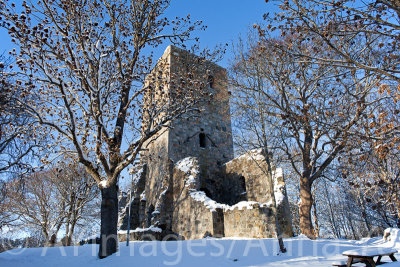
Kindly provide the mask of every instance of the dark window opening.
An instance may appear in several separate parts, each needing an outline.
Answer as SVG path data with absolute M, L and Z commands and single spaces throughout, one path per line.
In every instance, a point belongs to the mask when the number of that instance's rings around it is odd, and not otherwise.
M 155 210 L 154 205 L 151 204 L 148 209 L 147 214 L 147 227 L 151 226 L 151 221 L 153 216 L 152 214 Z
M 206 195 L 207 197 L 211 198 L 211 194 L 209 190 L 206 188 L 200 188 L 200 191 L 203 191 Z
M 206 137 L 205 133 L 200 133 L 199 136 L 199 144 L 201 148 L 205 148 L 206 146 Z
M 208 79 L 208 83 L 210 88 L 213 88 L 214 86 L 214 77 L 213 76 L 209 76 Z
M 242 192 L 246 192 L 246 183 L 245 178 L 244 176 L 240 176 L 239 180 Z

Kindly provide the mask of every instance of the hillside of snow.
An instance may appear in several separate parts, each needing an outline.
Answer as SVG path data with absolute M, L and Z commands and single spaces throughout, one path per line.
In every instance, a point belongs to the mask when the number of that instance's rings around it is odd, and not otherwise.
M 253 266 L 331 266 L 334 261 L 347 259 L 341 255 L 343 251 L 370 246 L 385 247 L 392 244 L 376 238 L 357 241 L 321 239 L 313 241 L 303 237 L 284 239 L 288 253 L 278 255 L 278 245 L 275 239 L 217 239 L 211 238 L 183 241 L 151 241 L 143 242 L 137 241 L 131 242 L 128 248 L 125 243 L 120 243 L 120 252 L 100 261 L 97 257 L 98 245 L 88 245 L 72 247 L 34 248 L 7 251 L 0 254 L 0 266 L 21 267 L 30 266 L 34 267 L 55 266 L 59 267 L 82 266 L 137 266 L 141 267 L 170 266 L 210 267 Z M 390 267 L 400 267 L 400 263 L 392 263 L 384 265 Z M 384 257 L 382 261 L 391 261 Z M 396 254 L 397 259 L 400 259 L 400 254 Z M 362 264 L 352 266 L 363 266 Z

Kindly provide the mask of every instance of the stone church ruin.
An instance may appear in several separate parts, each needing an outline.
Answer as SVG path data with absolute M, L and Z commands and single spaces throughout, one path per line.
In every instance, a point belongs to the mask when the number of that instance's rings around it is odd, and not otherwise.
M 275 237 L 274 228 L 274 220 L 270 188 L 274 188 L 280 227 L 284 237 L 293 236 L 289 207 L 282 171 L 276 168 L 274 172 L 274 187 L 269 184 L 266 173 L 267 167 L 261 150 L 251 151 L 234 159 L 231 122 L 226 69 L 207 61 L 197 71 L 196 75 L 207 75 L 207 88 L 213 97 L 201 105 L 203 111 L 196 116 L 186 115 L 174 121 L 156 137 L 149 141 L 140 156 L 141 170 L 136 173 L 131 201 L 128 194 L 121 197 L 121 203 L 119 239 L 125 240 L 129 220 L 131 232 L 130 239 L 142 240 L 146 234 L 151 234 L 158 240 L 169 234 L 173 234 L 182 239 L 195 239 L 209 236 L 218 237 L 233 237 L 266 238 Z M 179 76 L 184 70 L 184 63 L 195 62 L 198 57 L 174 46 L 168 46 L 161 59 L 169 63 L 162 68 L 167 68 L 167 75 Z

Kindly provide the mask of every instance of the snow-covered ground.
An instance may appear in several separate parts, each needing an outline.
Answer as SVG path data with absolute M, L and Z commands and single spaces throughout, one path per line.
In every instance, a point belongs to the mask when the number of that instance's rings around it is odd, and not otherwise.
M 97 257 L 98 245 L 88 245 L 73 247 L 36 248 L 24 249 L 17 249 L 0 253 L 0 266 L 4 267 L 8 266 L 12 267 L 27 266 L 37 267 L 54 266 L 58 267 L 67 266 L 136 266 L 140 267 L 173 266 L 207 267 L 242 266 L 299 266 L 331 266 L 334 261 L 346 259 L 341 255 L 343 251 L 360 248 L 367 246 L 391 246 L 388 242 L 384 243 L 381 239 L 366 239 L 359 241 L 337 240 L 321 239 L 313 241 L 303 237 L 284 239 L 288 252 L 277 256 L 278 248 L 276 240 L 272 239 L 215 239 L 211 238 L 196 240 L 159 242 L 161 241 L 131 242 L 128 248 L 125 243 L 120 243 L 120 252 L 100 261 Z M 390 267 L 400 266 L 400 263 L 392 263 L 384 265 Z M 396 254 L 396 258 L 400 259 L 400 254 Z M 391 261 L 384 257 L 383 261 Z M 361 264 L 353 266 L 364 266 Z

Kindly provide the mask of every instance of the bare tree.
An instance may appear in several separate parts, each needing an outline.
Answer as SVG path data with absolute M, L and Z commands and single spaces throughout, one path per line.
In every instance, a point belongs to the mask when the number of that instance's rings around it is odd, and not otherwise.
M 96 199 L 99 193 L 96 186 L 95 182 L 85 170 L 84 167 L 76 163 L 71 163 L 69 164 L 62 164 L 50 170 L 50 177 L 52 180 L 53 186 L 55 186 L 60 199 L 65 202 L 66 207 L 64 211 L 64 217 L 63 227 L 65 227 L 65 239 L 63 243 L 68 246 L 72 245 L 72 240 L 75 229 L 79 224 L 88 223 L 97 217 L 97 209 L 95 206 L 97 203 Z
M 17 217 L 13 226 L 28 229 L 32 232 L 39 230 L 42 234 L 46 241 L 46 245 L 54 245 L 56 242 L 55 238 L 62 226 L 64 219 L 64 211 L 66 207 L 66 203 L 57 196 L 56 188 L 52 184 L 49 173 L 43 172 L 37 172 L 24 179 L 15 179 L 7 184 L 11 204 L 9 207 L 8 212 Z
M 76 164 L 65 165 L 63 164 L 49 170 L 37 172 L 31 175 L 15 179 L 6 184 L 8 192 L 8 206 L 6 211 L 14 220 L 12 226 L 24 229 L 28 229 L 32 232 L 40 230 L 48 246 L 56 244 L 58 233 L 65 228 L 65 245 L 71 245 L 73 235 L 75 227 L 81 222 L 86 221 L 96 213 L 93 206 L 96 202 L 95 200 L 99 192 L 92 178 L 84 171 L 83 167 Z
M 400 4 L 399 0 L 359 1 L 344 0 L 340 1 L 330 0 L 313 0 L 309 1 L 303 0 L 281 0 L 279 6 L 281 12 L 271 15 L 267 14 L 265 18 L 270 24 L 267 29 L 272 30 L 279 28 L 282 35 L 291 34 L 299 34 L 300 38 L 305 37 L 312 38 L 315 44 L 323 43 L 330 52 L 324 55 L 299 53 L 306 60 L 318 61 L 321 65 L 331 64 L 352 69 L 362 69 L 376 73 L 391 80 L 400 81 L 400 48 L 400 42 L 398 37 L 400 33 Z M 373 61 L 369 60 L 372 54 L 375 58 L 379 55 L 378 59 Z M 361 39 L 363 45 L 358 45 Z
M 30 163 L 37 155 L 37 149 L 45 138 L 45 135 L 35 140 L 31 139 L 33 132 L 31 127 L 33 120 L 19 103 L 16 97 L 21 92 L 20 87 L 15 86 L 12 76 L 8 70 L 11 64 L 11 60 L 3 56 L 0 56 L 0 147 L 0 228 L 8 225 L 15 220 L 15 216 L 9 213 L 10 199 L 6 181 L 16 175 L 29 172 L 32 168 Z
M 354 191 L 359 192 L 363 205 L 379 212 L 384 210 L 386 215 L 383 217 L 388 225 L 396 226 L 400 226 L 400 198 L 399 191 L 400 171 L 399 142 L 396 143 L 391 140 L 374 140 L 373 138 L 363 141 L 363 146 L 360 146 L 360 150 L 344 159 L 343 168 L 343 175 Z M 394 221 L 393 225 L 390 221 Z M 389 217 L 389 219 L 384 218 Z
M 312 50 L 318 50 L 318 46 L 325 46 L 326 52 L 322 54 L 298 51 L 291 54 L 300 62 L 315 62 L 321 65 L 331 65 L 345 68 L 352 71 L 363 70 L 367 73 L 375 73 L 380 82 L 378 92 L 390 100 L 381 105 L 375 105 L 368 110 L 369 117 L 362 118 L 353 141 L 360 148 L 348 153 L 343 159 L 346 163 L 341 167 L 348 168 L 344 175 L 356 191 L 365 196 L 358 198 L 364 208 L 362 218 L 369 229 L 367 206 L 373 207 L 375 216 L 381 214 L 384 221 L 390 224 L 390 217 L 398 217 L 396 210 L 398 205 L 397 194 L 396 182 L 398 159 L 394 156 L 397 152 L 399 131 L 398 110 L 400 70 L 399 38 L 400 28 L 400 2 L 396 0 L 370 1 L 323 1 L 315 0 L 309 1 L 296 0 L 292 1 L 279 1 L 280 12 L 272 15 L 266 14 L 265 18 L 269 25 L 265 28 L 261 27 L 259 33 L 264 36 L 278 28 L 282 36 L 296 34 L 302 42 L 309 43 L 310 39 L 314 43 Z
M 360 183 L 356 183 L 351 174 L 343 180 L 340 173 L 344 170 L 337 171 L 338 180 L 332 182 L 326 179 L 321 180 L 317 185 L 319 194 L 317 196 L 316 200 L 318 220 L 318 224 L 320 228 L 320 236 L 327 237 L 357 239 L 364 237 L 378 236 L 382 234 L 383 229 L 389 227 L 396 227 L 396 221 L 391 210 L 386 207 L 373 199 L 366 188 L 371 189 L 371 188 Z M 345 156 L 341 155 L 342 159 Z
M 284 153 L 299 181 L 301 202 L 299 211 L 301 232 L 311 238 L 315 237 L 312 221 L 311 211 L 313 202 L 312 193 L 312 184 L 323 176 L 335 160 L 351 143 L 351 138 L 357 124 L 370 104 L 368 97 L 376 87 L 379 80 L 375 77 L 366 73 L 360 73 L 333 66 L 321 65 L 306 61 L 300 62 L 293 55 L 306 51 L 313 53 L 324 53 L 324 46 L 314 51 L 315 46 L 302 41 L 296 36 L 290 36 L 280 39 L 267 38 L 262 36 L 260 39 L 252 38 L 247 49 L 238 49 L 233 68 L 235 87 L 239 94 L 244 96 L 256 93 L 262 95 L 265 115 L 274 118 L 269 130 L 280 138 L 280 149 Z M 272 119 L 264 119 L 263 123 L 268 123 Z
M 23 3 L 23 11 L 19 14 L 11 3 L 1 2 L 2 26 L 7 29 L 19 49 L 14 55 L 18 67 L 15 71 L 24 87 L 21 97 L 34 95 L 35 102 L 21 100 L 30 114 L 35 118 L 41 133 L 48 133 L 54 141 L 51 146 L 55 154 L 74 153 L 99 186 L 102 195 L 101 214 L 101 240 L 99 257 L 103 258 L 117 251 L 118 190 L 117 183 L 121 172 L 135 160 L 144 143 L 181 114 L 190 111 L 201 96 L 201 83 L 194 83 L 191 89 L 177 86 L 172 101 L 170 96 L 156 97 L 171 80 L 160 72 L 147 79 L 148 83 L 144 83 L 145 77 L 154 66 L 152 59 L 148 52 L 166 41 L 179 45 L 190 39 L 193 31 L 202 27 L 200 22 L 193 22 L 189 16 L 170 20 L 163 15 L 170 4 L 170 0 L 153 0 L 123 1 L 119 0 L 101 1 L 44 0 L 34 4 Z M 145 94 L 154 96 L 153 104 L 144 106 L 142 101 Z M 140 128 L 142 123 L 151 127 Z M 159 79 L 159 83 L 153 83 L 154 79 Z
M 269 111 L 265 104 L 265 99 L 262 90 L 258 90 L 264 85 L 261 83 L 253 82 L 254 90 L 240 90 L 243 88 L 238 88 L 235 74 L 237 74 L 236 64 L 230 69 L 231 79 L 230 84 L 234 86 L 232 102 L 233 117 L 235 118 L 235 146 L 244 153 L 254 149 L 261 149 L 263 155 L 266 160 L 266 168 L 259 166 L 266 175 L 270 186 L 273 213 L 275 216 L 274 230 L 279 243 L 280 251 L 285 254 L 286 250 L 282 237 L 282 232 L 279 225 L 278 209 L 278 205 L 283 203 L 277 203 L 275 196 L 274 182 L 274 173 L 279 162 L 274 154 L 277 153 L 276 146 L 276 139 L 273 133 L 273 127 L 270 126 L 275 122 L 275 118 L 268 116 Z M 251 70 L 254 74 L 261 76 L 260 69 L 256 67 Z M 239 53 L 244 51 L 238 50 Z
M 15 219 L 13 215 L 8 212 L 10 208 L 10 200 L 9 193 L 7 189 L 6 182 L 4 181 L 0 181 L 0 230 L 4 227 L 10 225 Z
M 6 59 L 4 56 L 0 56 L 0 107 L 1 111 L 0 120 L 0 173 L 5 179 L 10 174 L 26 170 L 31 168 L 29 161 L 35 154 L 35 149 L 38 145 L 40 139 L 34 140 L 31 139 L 32 130 L 30 127 L 32 119 L 27 112 L 25 112 L 22 106 L 18 104 L 16 97 L 20 92 L 19 87 L 14 86 L 12 78 L 8 71 L 10 64 L 10 59 Z

